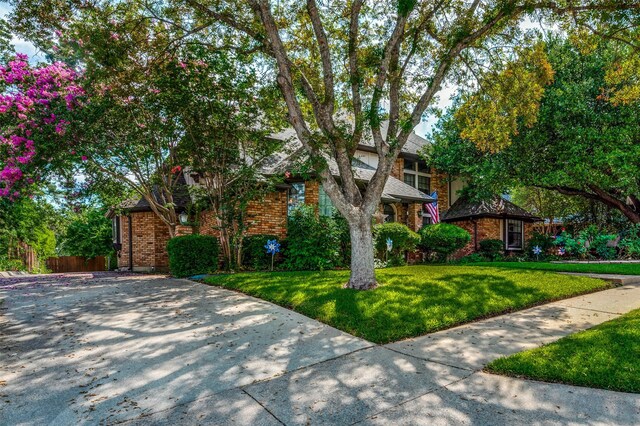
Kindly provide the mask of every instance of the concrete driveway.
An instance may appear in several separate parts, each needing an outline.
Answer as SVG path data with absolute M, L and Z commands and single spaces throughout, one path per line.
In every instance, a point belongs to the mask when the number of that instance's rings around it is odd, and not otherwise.
M 0 372 L 0 424 L 181 424 L 350 424 L 354 423 L 397 424 L 636 424 L 640 416 L 640 397 L 636 395 L 509 379 L 478 372 L 482 365 L 456 360 L 453 352 L 441 359 L 431 359 L 429 336 L 386 346 L 377 346 L 287 310 L 234 292 L 167 277 L 101 273 L 25 277 L 0 280 Z M 461 332 L 455 328 L 446 335 L 430 335 L 444 342 Z M 573 321 L 586 322 L 583 314 Z

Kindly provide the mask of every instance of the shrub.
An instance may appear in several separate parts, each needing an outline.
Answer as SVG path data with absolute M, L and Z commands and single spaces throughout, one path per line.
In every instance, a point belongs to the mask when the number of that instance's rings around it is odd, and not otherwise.
M 575 238 L 569 233 L 563 230 L 561 234 L 555 239 L 555 245 L 560 247 L 564 247 L 566 251 L 566 255 L 582 257 L 586 256 L 588 249 L 585 239 L 579 237 Z
M 471 240 L 471 235 L 467 231 L 460 227 L 445 223 L 436 223 L 438 224 L 427 225 L 420 229 L 419 233 L 421 238 L 419 246 L 429 253 L 435 253 L 440 261 L 446 261 L 447 257 L 456 251 L 466 246 Z
M 186 236 L 175 237 L 169 240 L 167 244 L 167 249 L 169 256 L 169 266 L 172 274 L 177 277 L 185 277 L 215 271 L 218 265 L 219 247 L 219 243 L 217 238 L 211 236 L 199 235 L 184 235 Z
M 18 259 L 8 259 L 0 256 L 0 271 L 22 271 L 27 270 L 22 260 Z
M 505 244 L 502 240 L 494 239 L 487 239 L 479 242 L 479 251 L 482 256 L 486 259 L 491 261 L 495 261 L 503 259 L 504 255 L 505 248 Z
M 541 255 L 544 256 L 548 255 L 554 246 L 554 238 L 548 235 L 537 232 L 534 232 L 531 237 L 527 242 L 526 247 L 526 254 L 531 257 L 537 258 L 533 253 L 534 247 L 538 247 L 542 250 Z
M 349 227 L 348 223 L 344 217 L 336 210 L 334 213 L 333 218 L 336 226 L 339 248 L 339 266 L 349 266 L 351 259 L 351 243 Z
M 611 260 L 617 258 L 617 249 L 607 245 L 612 241 L 613 241 L 618 237 L 615 235 L 598 235 L 592 240 L 590 248 L 595 251 L 597 256 L 602 259 L 607 260 Z
M 287 270 L 321 270 L 333 268 L 339 263 L 340 256 L 339 247 L 338 228 L 333 218 L 318 215 L 313 206 L 301 205 L 294 210 L 289 218 L 287 234 L 287 246 L 284 252 L 285 258 L 283 265 Z
M 619 247 L 622 249 L 625 256 L 633 258 L 640 258 L 640 224 L 638 224 L 633 226 L 627 231 L 625 236 L 620 242 Z
M 255 270 L 266 270 L 271 268 L 271 255 L 267 254 L 265 247 L 267 240 L 278 240 L 282 245 L 282 241 L 277 236 L 273 235 L 261 234 L 261 235 L 244 236 L 242 251 L 242 266 Z
M 406 264 L 405 257 L 405 252 L 415 250 L 420 241 L 420 236 L 415 232 L 410 230 L 407 226 L 400 223 L 392 222 L 374 226 L 374 242 L 377 255 L 380 259 L 387 259 L 387 266 L 401 266 Z M 392 243 L 392 250 L 388 254 L 387 245 L 387 239 L 391 239 Z

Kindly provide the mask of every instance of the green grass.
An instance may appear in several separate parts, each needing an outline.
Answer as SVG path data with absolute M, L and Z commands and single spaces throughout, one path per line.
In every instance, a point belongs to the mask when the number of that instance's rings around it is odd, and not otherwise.
M 377 270 L 379 287 L 370 291 L 359 291 L 341 288 L 349 276 L 349 271 L 246 273 L 213 276 L 206 279 L 207 283 L 240 291 L 291 309 L 352 334 L 377 343 L 385 343 L 428 333 L 481 318 L 520 309 L 537 304 L 610 287 L 608 283 L 600 280 L 536 271 L 521 271 L 501 268 L 454 266 L 411 266 Z
M 512 376 L 523 377 L 550 382 L 555 382 L 627 392 L 640 393 L 640 309 L 590 329 L 567 337 L 545 346 L 496 360 L 486 367 L 486 371 Z
M 640 275 L 640 263 L 601 264 L 589 263 L 574 264 L 572 263 L 563 264 L 543 262 L 480 262 L 469 264 L 469 266 L 484 266 L 517 269 L 542 270 L 547 271 L 586 273 L 614 274 L 629 275 Z

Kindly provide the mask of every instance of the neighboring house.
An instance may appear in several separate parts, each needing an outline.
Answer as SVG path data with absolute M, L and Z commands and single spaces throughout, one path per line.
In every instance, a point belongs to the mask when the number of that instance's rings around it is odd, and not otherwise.
M 432 222 L 432 218 L 424 204 L 436 201 L 429 195 L 436 191 L 441 220 L 459 225 L 468 230 L 472 236 L 472 242 L 455 256 L 461 256 L 476 250 L 478 241 L 488 238 L 498 238 L 504 240 L 506 250 L 521 250 L 530 231 L 530 223 L 538 219 L 507 201 L 482 204 L 482 208 L 471 208 L 460 200 L 458 193 L 465 185 L 460 179 L 453 179 L 431 168 L 419 157 L 418 152 L 428 142 L 413 132 L 394 166 L 383 192 L 378 212 L 373 216 L 376 222 L 401 222 L 416 231 L 424 225 Z M 286 235 L 288 215 L 299 205 L 304 204 L 316 206 L 320 215 L 331 215 L 334 211 L 331 201 L 318 181 L 301 179 L 293 172 L 304 159 L 304 151 L 293 130 L 289 129 L 272 137 L 287 141 L 283 150 L 267 159 L 261 171 L 264 176 L 279 176 L 282 183 L 262 199 L 253 201 L 248 208 L 248 235 L 269 234 L 283 239 Z M 112 217 L 113 223 L 114 245 L 119 248 L 119 267 L 138 271 L 165 270 L 169 267 L 166 246 L 169 236 L 167 228 L 151 210 L 145 200 L 131 200 L 120 206 L 125 215 Z M 357 180 L 363 187 L 372 177 L 378 162 L 377 154 L 372 144 L 365 143 L 359 146 L 354 157 L 353 166 Z M 210 211 L 200 213 L 198 229 L 182 225 L 175 230 L 178 236 L 196 231 L 203 234 L 215 235 L 215 219 Z M 177 212 L 184 211 L 189 202 L 189 197 L 176 197 Z M 185 176 L 185 186 L 196 185 L 197 176 Z M 329 168 L 338 177 L 336 164 L 330 160 Z M 465 210 L 473 214 L 456 214 Z

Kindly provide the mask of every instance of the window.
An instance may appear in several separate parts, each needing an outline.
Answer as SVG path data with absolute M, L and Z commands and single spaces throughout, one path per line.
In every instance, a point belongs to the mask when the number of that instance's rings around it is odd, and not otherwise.
M 383 212 L 384 216 L 384 222 L 386 223 L 395 222 L 396 220 L 396 213 L 395 209 L 392 205 L 388 204 L 384 204 Z
M 506 226 L 506 240 L 507 250 L 521 250 L 523 247 L 523 222 L 518 220 L 514 220 L 508 219 Z
M 334 214 L 334 207 L 329 197 L 326 193 L 320 184 L 319 193 L 319 214 L 322 216 L 327 216 L 332 217 Z
M 112 220 L 112 239 L 114 244 L 121 243 L 121 239 L 120 220 L 120 216 L 114 216 Z
M 432 219 L 431 216 L 424 211 L 423 210 L 422 222 L 422 226 L 428 225 L 432 223 Z
M 415 161 L 406 159 L 404 161 L 404 166 L 403 181 L 408 185 L 418 189 L 423 192 L 429 194 L 430 192 L 430 169 L 424 160 Z
M 430 194 L 430 177 L 421 175 L 419 175 L 418 178 L 418 183 L 417 188 L 421 191 L 427 194 Z
M 289 189 L 288 204 L 288 216 L 299 206 L 305 203 L 305 185 L 302 181 L 298 183 L 293 183 Z
M 412 187 L 414 187 L 416 186 L 415 181 L 415 177 L 417 177 L 413 174 L 407 173 L 405 171 L 404 176 L 404 183 Z

